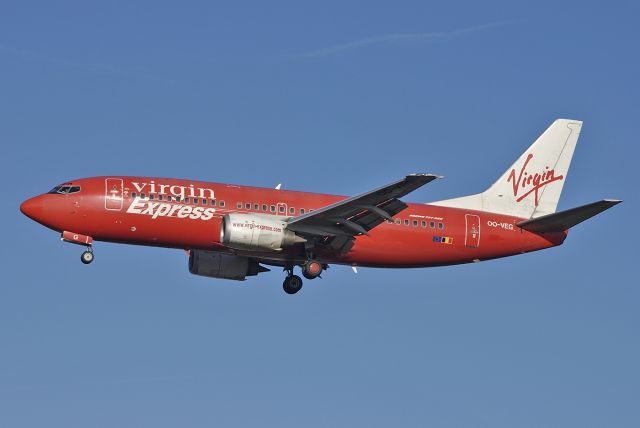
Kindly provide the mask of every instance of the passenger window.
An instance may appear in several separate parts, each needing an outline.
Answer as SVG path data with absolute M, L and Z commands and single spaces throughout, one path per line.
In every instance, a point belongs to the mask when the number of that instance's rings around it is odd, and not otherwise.
M 181 201 L 181 197 L 179 196 L 175 196 L 175 200 L 176 202 L 180 202 Z
M 163 195 L 161 194 L 158 195 L 158 200 L 162 201 L 163 199 Z
M 132 198 L 136 198 L 137 195 L 136 192 L 132 192 L 131 195 Z
M 167 196 L 167 201 L 171 202 L 172 200 L 172 196 L 170 195 Z
M 184 202 L 187 203 L 191 202 L 190 201 L 190 198 L 186 197 L 185 199 L 184 197 Z
M 443 223 L 439 222 L 438 225 L 438 229 L 441 229 L 442 230 L 444 226 L 443 227 Z
M 259 211 L 260 207 L 259 204 L 255 203 L 254 205 L 254 209 L 255 211 Z
M 276 208 L 275 205 L 271 205 L 270 207 L 270 211 L 272 212 L 276 212 Z
M 144 199 L 145 198 L 145 194 L 143 193 L 141 193 L 140 196 L 140 198 Z
M 301 215 L 305 213 L 305 209 L 303 207 L 302 209 L 301 207 L 300 212 Z
M 294 213 L 295 215 L 295 209 L 294 207 L 290 207 L 289 209 L 289 213 L 293 215 Z
M 219 202 L 219 206 L 222 207 L 226 206 L 225 205 L 225 201 L 223 200 L 222 200 Z
M 421 223 L 421 227 L 424 228 L 426 228 L 427 224 L 427 222 L 423 220 Z
M 242 209 L 243 204 L 241 203 L 243 202 L 237 202 L 237 209 Z
M 404 220 L 404 225 L 407 226 L 410 224 L 410 221 L 407 219 Z
M 251 203 L 246 203 L 245 206 L 246 210 L 250 210 L 251 208 Z
M 285 211 L 285 207 L 281 205 L 280 207 L 279 205 L 279 211 L 280 213 L 284 213 Z
M 417 227 L 418 226 L 418 222 L 417 220 L 413 220 L 413 227 Z
M 210 202 L 211 206 L 216 206 L 216 201 L 215 199 L 211 199 Z
M 433 229 L 435 228 L 435 224 L 432 220 L 429 224 L 429 226 L 432 230 Z
M 264 204 L 262 206 L 262 211 L 266 211 L 265 212 L 267 211 L 267 206 L 268 205 Z
M 198 198 L 194 198 L 193 201 L 194 204 L 199 204 L 199 202 Z
M 395 224 L 400 225 L 401 223 L 401 221 L 398 217 L 395 221 Z
M 150 194 L 149 196 L 149 200 L 154 200 L 154 194 Z

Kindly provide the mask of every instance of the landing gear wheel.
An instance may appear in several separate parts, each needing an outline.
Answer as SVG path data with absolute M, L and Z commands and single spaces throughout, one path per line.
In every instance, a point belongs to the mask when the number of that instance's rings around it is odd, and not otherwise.
M 86 264 L 90 264 L 94 259 L 94 255 L 92 251 L 88 250 L 81 254 L 81 259 L 82 263 Z
M 323 269 L 323 265 L 319 262 L 314 260 L 310 260 L 302 266 L 302 273 L 305 278 L 310 279 L 314 279 L 320 276 Z
M 284 291 L 288 294 L 294 294 L 298 292 L 302 288 L 303 282 L 299 276 L 295 275 L 291 275 L 286 277 L 283 283 L 283 287 Z

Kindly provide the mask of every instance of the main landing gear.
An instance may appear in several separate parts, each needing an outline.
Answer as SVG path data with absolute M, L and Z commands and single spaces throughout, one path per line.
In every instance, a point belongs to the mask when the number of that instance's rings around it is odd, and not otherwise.
M 301 278 L 293 273 L 293 267 L 285 268 L 287 275 L 283 283 L 283 289 L 288 294 L 295 294 L 302 288 L 303 282 Z M 324 269 L 326 269 L 327 266 L 315 260 L 308 260 L 302 267 L 302 275 L 307 279 L 313 279 L 318 278 Z
M 84 251 L 81 255 L 81 260 L 83 264 L 90 264 L 94 259 L 94 254 L 91 246 L 88 246 L 86 251 Z
M 293 274 L 293 269 L 290 269 L 286 278 L 283 283 L 283 288 L 286 294 L 294 294 L 298 292 L 302 287 L 303 283 L 302 279 L 298 276 Z
M 307 279 L 314 279 L 320 276 L 324 267 L 321 263 L 315 260 L 308 260 L 302 267 L 302 272 L 303 276 Z

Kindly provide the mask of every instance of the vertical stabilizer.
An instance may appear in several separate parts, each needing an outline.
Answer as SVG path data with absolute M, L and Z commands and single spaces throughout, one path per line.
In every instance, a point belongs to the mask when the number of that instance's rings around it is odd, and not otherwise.
M 583 122 L 576 120 L 558 119 L 519 157 L 513 165 L 502 174 L 498 180 L 483 193 L 432 203 L 434 205 L 454 207 L 505 214 L 526 218 L 532 218 L 555 213 Z

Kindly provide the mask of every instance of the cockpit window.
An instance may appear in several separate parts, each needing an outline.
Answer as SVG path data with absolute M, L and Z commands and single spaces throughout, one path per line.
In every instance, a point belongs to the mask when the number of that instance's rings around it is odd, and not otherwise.
M 62 185 L 61 186 L 57 186 L 55 187 L 50 191 L 47 193 L 54 194 L 70 194 L 79 192 L 81 190 L 80 186 Z

